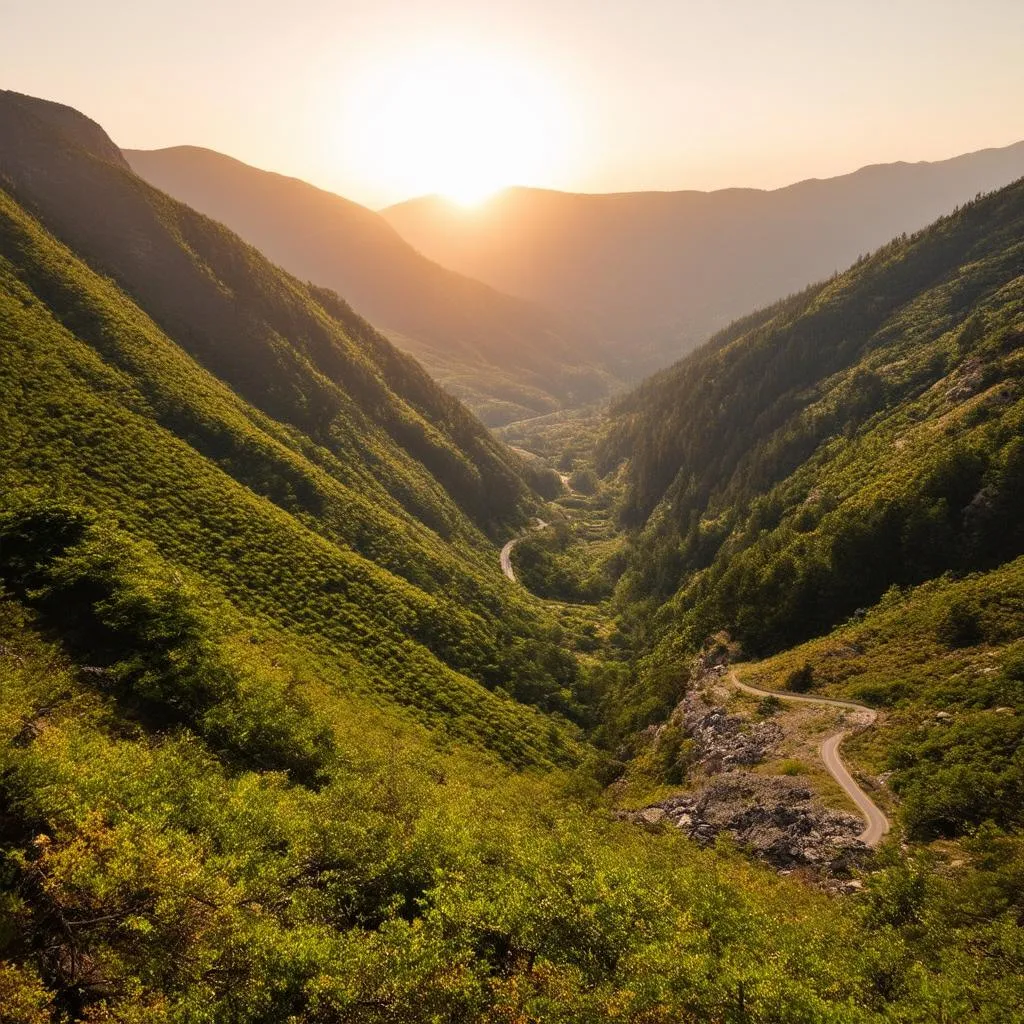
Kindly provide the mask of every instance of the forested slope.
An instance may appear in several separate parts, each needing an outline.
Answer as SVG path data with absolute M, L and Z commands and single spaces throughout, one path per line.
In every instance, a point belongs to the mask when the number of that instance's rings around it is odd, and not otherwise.
M 394 458 L 380 461 L 352 452 L 351 461 L 366 465 L 401 502 L 425 504 L 411 492 L 436 485 L 415 466 L 420 463 L 458 505 L 484 527 L 515 517 L 525 489 L 518 477 L 523 467 L 457 402 L 435 385 L 415 361 L 400 353 L 332 293 L 315 292 L 286 275 L 221 226 L 162 194 L 134 174 L 101 129 L 80 115 L 70 118 L 66 108 L 10 93 L 0 94 L 0 171 L 12 195 L 99 272 L 113 277 L 169 336 L 252 405 L 328 449 L 343 450 L 361 421 L 385 434 Z
M 700 852 L 682 839 L 613 821 L 599 803 L 598 756 L 570 719 L 586 719 L 587 685 L 548 613 L 505 583 L 485 531 L 514 525 L 534 502 L 516 461 L 471 416 L 331 294 L 302 287 L 228 233 L 135 179 L 96 127 L 72 111 L 5 95 L 0 111 L 0 1017 L 21 1024 L 470 1021 L 661 1022 L 747 1019 L 795 1024 L 962 1018 L 1011 1022 L 1020 1006 L 1012 873 L 986 849 L 950 881 L 895 858 L 878 866 L 857 903 L 841 904 L 724 849 Z
M 83 151 L 19 97 L 8 103 L 3 157 L 9 185 L 81 242 L 90 262 L 123 275 L 123 290 L 53 238 L 8 195 L 0 197 L 0 251 L 3 257 L 4 499 L 26 536 L 58 530 L 52 558 L 81 543 L 88 551 L 113 529 L 129 553 L 140 540 L 156 546 L 157 576 L 174 577 L 177 568 L 200 574 L 199 586 L 278 626 L 311 637 L 319 647 L 354 657 L 353 685 L 397 700 L 439 723 L 459 719 L 478 740 L 504 746 L 528 760 L 547 748 L 548 740 L 528 740 L 518 754 L 516 705 L 488 691 L 498 686 L 529 701 L 570 709 L 571 665 L 559 658 L 543 666 L 545 623 L 516 602 L 492 566 L 493 549 L 469 518 L 491 531 L 521 515 L 531 500 L 517 461 L 460 406 L 330 294 L 312 294 L 219 227 L 154 191 L 102 149 L 102 133 L 80 129 L 94 149 Z M 523 721 L 528 733 L 542 728 L 528 713 Z M 493 717 L 481 732 L 466 723 Z M 156 261 L 156 280 L 145 272 Z
M 861 742 L 861 763 L 892 775 L 899 819 L 915 839 L 968 835 L 987 820 L 1012 830 L 1020 826 L 1021 617 L 1024 465 L 1024 181 L 972 203 L 913 237 L 898 239 L 844 274 L 748 318 L 642 386 L 618 406 L 601 450 L 602 470 L 620 472 L 623 521 L 631 527 L 630 551 L 617 595 L 625 623 L 644 655 L 632 680 L 610 699 L 606 717 L 611 736 L 624 736 L 667 714 L 684 684 L 686 659 L 714 632 L 726 629 L 752 663 L 749 677 L 769 687 L 811 687 L 888 709 L 881 726 Z
M 752 651 L 771 651 L 826 630 L 863 605 L 872 604 L 892 584 L 914 584 L 941 573 L 994 566 L 1021 553 L 1024 540 L 1017 511 L 1024 482 L 1021 391 L 1024 287 L 1024 182 L 979 200 L 911 239 L 899 239 L 838 278 L 774 307 L 733 338 L 723 337 L 647 383 L 620 404 L 602 451 L 603 469 L 625 460 L 624 521 L 641 529 L 629 584 L 638 595 L 678 596 L 693 636 L 716 625 L 733 625 Z
M 614 380 L 601 366 L 602 355 L 593 339 L 543 309 L 437 265 L 412 248 L 379 214 L 301 181 L 254 168 L 210 150 L 185 146 L 155 151 L 125 151 L 124 156 L 138 174 L 162 190 L 223 223 L 297 277 L 333 289 L 423 363 L 433 375 L 492 426 L 603 398 Z

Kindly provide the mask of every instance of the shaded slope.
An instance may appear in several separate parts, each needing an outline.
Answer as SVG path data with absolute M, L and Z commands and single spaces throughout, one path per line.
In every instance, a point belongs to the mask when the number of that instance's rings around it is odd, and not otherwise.
M 399 352 L 330 292 L 314 292 L 283 273 L 221 226 L 161 194 L 132 173 L 99 127 L 81 117 L 74 137 L 67 132 L 65 108 L 9 93 L 0 94 L 0 172 L 13 196 L 100 272 L 112 276 L 170 337 L 257 408 L 378 478 L 389 492 L 420 515 L 428 515 L 427 506 L 446 503 L 424 497 L 440 483 L 455 502 L 484 528 L 511 516 L 525 496 L 519 460 L 491 438 L 459 403 L 439 389 L 413 360 Z M 356 443 L 363 424 L 384 431 L 392 458 L 377 458 L 375 448 Z M 445 526 L 438 507 L 433 526 Z
M 559 656 L 543 619 L 507 592 L 493 563 L 494 550 L 471 519 L 494 530 L 532 502 L 515 458 L 459 405 L 330 293 L 311 294 L 218 226 L 157 193 L 97 148 L 95 156 L 62 135 L 63 112 L 55 123 L 25 114 L 26 100 L 7 104 L 2 161 L 10 179 L 106 269 L 115 269 L 136 292 L 135 299 L 55 239 L 7 194 L 0 192 L 0 270 L 2 274 L 3 496 L 11 510 L 64 502 L 98 516 L 100 533 L 116 525 L 127 543 L 153 544 L 163 567 L 154 578 L 197 575 L 202 591 L 350 666 L 350 686 L 410 707 L 423 719 L 497 748 L 514 761 L 545 760 L 558 730 L 492 689 L 572 714 L 573 661 Z M 155 266 L 177 275 L 150 280 L 140 267 Z M 110 200 L 109 216 L 99 216 L 99 200 Z
M 872 166 L 838 178 L 805 181 L 773 192 L 750 189 L 597 195 L 580 195 L 521 188 L 507 190 L 478 211 L 464 211 L 433 196 L 414 200 L 383 210 L 384 216 L 412 244 L 444 266 L 472 274 L 490 285 L 577 317 L 602 332 L 633 374 L 652 371 L 672 360 L 733 319 L 845 267 L 901 232 L 917 230 L 978 194 L 1005 185 L 1024 174 L 1024 142 L 1004 149 L 983 151 L 940 162 Z
M 889 586 L 915 584 L 945 572 L 992 567 L 1024 551 L 1018 508 L 1024 491 L 1024 394 L 1024 181 L 980 200 L 907 241 L 898 240 L 833 281 L 777 306 L 734 338 L 725 335 L 647 383 L 619 406 L 602 453 L 605 469 L 624 459 L 624 517 L 641 528 L 627 585 L 635 595 L 675 596 L 661 613 L 662 626 L 697 642 L 716 627 L 734 628 L 752 652 L 773 651 L 828 630 L 859 608 L 876 602 Z
M 125 151 L 124 156 L 135 171 L 152 184 L 231 228 L 277 263 L 300 278 L 334 290 L 424 363 L 434 376 L 493 425 L 596 399 L 606 393 L 611 378 L 596 366 L 601 354 L 574 330 L 546 312 L 432 263 L 407 244 L 379 214 L 301 181 L 253 168 L 221 154 L 191 146 L 155 151 Z
M 235 606 L 273 629 L 288 631 L 348 665 L 349 686 L 411 706 L 430 724 L 444 725 L 504 749 L 514 759 L 527 756 L 515 706 L 467 678 L 516 691 L 516 670 L 502 660 L 510 629 L 537 630 L 527 613 L 507 603 L 468 549 L 459 554 L 396 507 L 389 513 L 345 485 L 281 441 L 278 428 L 252 412 L 191 362 L 121 295 L 56 246 L 4 198 L 0 215 L 3 286 L 3 487 L 5 507 L 30 510 L 57 499 L 77 503 L 137 539 L 154 544 L 162 564 L 156 577 L 175 579 L 177 569 L 198 577 L 209 601 L 229 597 Z M 522 697 L 542 702 L 543 676 L 530 681 Z M 89 333 L 71 327 L 85 317 L 92 323 Z

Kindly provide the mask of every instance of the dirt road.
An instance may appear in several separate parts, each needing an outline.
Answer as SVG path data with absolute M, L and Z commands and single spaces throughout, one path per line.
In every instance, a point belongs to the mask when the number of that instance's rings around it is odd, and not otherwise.
M 765 690 L 740 682 L 735 673 L 730 671 L 729 680 L 741 691 L 758 696 L 770 696 L 786 701 L 838 707 L 854 711 L 862 716 L 863 724 L 845 728 L 823 739 L 818 751 L 827 770 L 854 802 L 867 825 L 858 838 L 869 847 L 877 846 L 890 829 L 890 823 L 883 813 L 853 778 L 839 755 L 839 749 L 844 739 L 852 733 L 873 724 L 878 714 L 873 709 L 852 702 L 829 698 Z

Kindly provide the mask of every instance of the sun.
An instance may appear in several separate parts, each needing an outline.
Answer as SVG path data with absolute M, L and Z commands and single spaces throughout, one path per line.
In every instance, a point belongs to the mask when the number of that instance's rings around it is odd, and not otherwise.
M 440 194 L 460 204 L 472 207 L 507 185 L 544 183 L 555 173 L 563 157 L 567 130 L 564 108 L 558 90 L 535 68 L 504 56 L 478 53 L 452 46 L 442 46 L 365 66 L 347 92 L 341 158 L 373 189 L 400 199 L 428 193 Z

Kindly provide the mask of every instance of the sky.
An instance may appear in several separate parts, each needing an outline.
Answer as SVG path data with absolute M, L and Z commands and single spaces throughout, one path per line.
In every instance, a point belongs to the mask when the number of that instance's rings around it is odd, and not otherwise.
M 1024 3 L 1018 0 L 864 0 L 839 4 L 813 0 L 311 0 L 37 0 L 5 6 L 0 44 L 0 86 L 70 104 L 101 123 L 118 144 L 129 149 L 198 144 L 308 181 L 375 208 L 425 192 L 441 191 L 469 202 L 507 183 L 592 192 L 746 186 L 772 188 L 810 177 L 827 177 L 880 161 L 938 159 L 1024 139 Z

